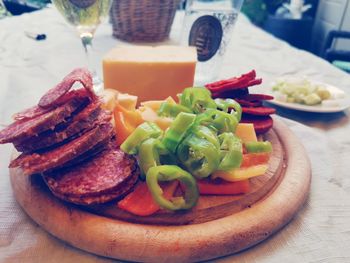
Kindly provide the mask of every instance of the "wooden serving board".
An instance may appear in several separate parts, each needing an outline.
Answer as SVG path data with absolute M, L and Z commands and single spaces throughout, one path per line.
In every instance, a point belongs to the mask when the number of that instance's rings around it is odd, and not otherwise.
M 53 235 L 78 248 L 100 255 L 123 260 L 161 262 L 184 262 L 206 260 L 234 253 L 258 243 L 265 239 L 288 223 L 306 200 L 309 191 L 311 179 L 311 170 L 308 158 L 303 147 L 287 126 L 275 119 L 273 131 L 268 134 L 268 139 L 272 141 L 274 151 L 270 163 L 269 171 L 263 176 L 252 180 L 252 190 L 248 195 L 219 197 L 215 196 L 201 197 L 200 202 L 194 210 L 188 212 L 173 214 L 164 212 L 152 217 L 146 218 L 135 217 L 122 212 L 111 205 L 84 210 L 80 207 L 62 202 L 53 196 L 45 186 L 39 176 L 25 177 L 19 169 L 10 169 L 11 182 L 16 199 L 31 218 Z

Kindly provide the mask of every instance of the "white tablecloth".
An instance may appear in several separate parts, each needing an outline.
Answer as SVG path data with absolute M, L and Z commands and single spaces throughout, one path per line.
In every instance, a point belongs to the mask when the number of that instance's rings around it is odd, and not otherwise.
M 235 255 L 216 260 L 220 262 L 350 262 L 350 124 L 349 112 L 330 114 L 317 114 L 297 112 L 278 108 L 278 114 L 302 123 L 283 119 L 304 144 L 312 163 L 313 176 L 310 196 L 306 204 L 290 224 L 261 244 Z M 50 8 L 34 13 L 0 20 L 0 124 L 10 123 L 11 114 L 36 103 L 41 95 L 56 83 L 74 67 L 85 65 L 84 53 L 73 28 L 68 27 L 55 10 Z M 306 52 L 292 48 L 287 44 L 276 39 L 248 23 L 241 17 L 236 26 L 233 38 L 224 61 L 221 77 L 228 77 L 246 72 L 254 68 L 264 80 L 263 90 L 275 78 L 282 75 L 305 75 L 338 86 L 350 94 L 350 76 L 333 67 L 326 62 Z M 12 149 L 11 145 L 1 145 L 0 153 L 0 262 L 108 262 L 112 261 L 74 248 L 55 238 L 42 229 L 26 215 L 16 202 L 10 186 L 7 166 Z M 106 22 L 98 29 L 95 40 L 95 63 L 101 75 L 100 59 L 103 54 L 118 43 L 111 35 L 111 28 Z M 30 31 L 47 34 L 47 41 L 35 41 L 25 36 L 24 31 Z M 179 18 L 175 23 L 171 42 L 176 41 L 178 29 L 182 26 Z

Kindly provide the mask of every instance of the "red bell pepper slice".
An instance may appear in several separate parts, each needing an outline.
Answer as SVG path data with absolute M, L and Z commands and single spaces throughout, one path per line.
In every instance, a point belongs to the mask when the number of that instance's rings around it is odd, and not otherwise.
M 157 212 L 160 208 L 158 204 L 154 200 L 150 191 L 149 190 L 146 182 L 140 182 L 136 187 L 133 192 L 129 194 L 117 204 L 119 208 L 137 216 L 148 216 L 153 214 Z M 178 185 L 178 181 L 171 181 L 173 182 L 165 183 L 161 184 L 164 195 L 165 198 L 170 199 L 174 194 Z
M 244 180 L 235 182 L 231 182 L 225 181 L 219 178 L 215 179 L 205 179 L 197 180 L 197 184 L 199 189 L 200 194 L 211 195 L 232 195 L 248 193 L 250 190 L 250 185 L 249 180 Z

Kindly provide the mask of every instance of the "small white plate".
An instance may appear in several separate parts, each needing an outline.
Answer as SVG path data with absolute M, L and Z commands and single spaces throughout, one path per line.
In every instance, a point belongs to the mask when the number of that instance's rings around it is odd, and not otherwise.
M 276 99 L 268 101 L 267 102 L 278 106 L 290 109 L 298 110 L 303 111 L 319 113 L 331 113 L 340 112 L 345 110 L 350 107 L 350 100 L 349 95 L 345 94 L 345 97 L 343 98 L 328 100 L 323 104 L 315 105 L 311 106 L 302 104 L 284 102 Z M 328 89 L 333 97 L 338 97 L 338 94 L 344 94 L 344 91 L 336 87 L 322 82 L 308 80 L 313 84 L 321 85 Z M 275 97 L 279 92 L 274 92 L 270 89 L 269 94 Z

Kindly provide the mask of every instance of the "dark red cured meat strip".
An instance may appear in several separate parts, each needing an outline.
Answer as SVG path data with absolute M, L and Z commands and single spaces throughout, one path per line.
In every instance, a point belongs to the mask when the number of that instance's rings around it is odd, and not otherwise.
M 246 107 L 257 107 L 262 106 L 262 101 L 248 101 L 235 98 L 235 99 L 241 106 Z
M 249 94 L 248 88 L 243 88 L 245 89 L 231 90 L 227 91 L 218 93 L 212 93 L 212 97 L 215 98 L 233 98 L 233 99 Z
M 75 111 L 80 107 L 88 102 L 87 98 L 82 98 L 78 97 L 73 99 L 62 105 L 53 110 L 32 119 L 26 119 L 17 121 L 11 124 L 7 127 L 0 131 L 0 144 L 12 142 L 25 140 L 29 138 L 47 130 L 53 130 L 58 124 L 63 122 Z
M 255 70 L 253 70 L 249 72 L 238 77 L 234 77 L 227 79 L 218 81 L 211 83 L 205 85 L 205 87 L 212 91 L 217 91 L 220 86 L 220 88 L 226 85 L 231 85 L 229 86 L 233 88 L 232 89 L 245 87 L 241 85 L 243 85 L 250 81 L 255 79 L 256 78 L 256 74 Z
M 30 108 L 20 112 L 13 115 L 13 119 L 16 120 L 32 119 L 39 116 L 44 114 L 52 110 L 54 108 L 45 108 L 47 109 L 42 108 L 37 105 Z M 56 102 L 56 106 L 59 106 L 65 103 L 74 98 L 81 97 L 89 97 L 89 93 L 84 89 L 78 89 L 80 90 L 76 90 L 70 91 L 63 96 L 60 100 Z
M 74 116 L 69 122 L 65 123 L 64 127 L 57 128 L 53 131 L 48 131 L 31 138 L 25 141 L 18 143 L 14 142 L 14 145 L 17 150 L 23 152 L 29 152 L 38 151 L 55 145 L 61 143 L 65 143 L 75 138 L 85 132 L 93 128 L 102 123 L 108 122 L 111 118 L 111 114 L 105 111 L 101 111 L 100 107 L 100 103 L 92 103 L 83 110 Z
M 263 107 L 242 107 L 242 110 L 243 114 L 255 115 L 262 116 L 267 116 L 275 113 L 276 111 L 275 109 L 270 107 L 266 107 L 262 106 Z
M 76 139 L 44 153 L 22 154 L 17 158 L 10 163 L 10 168 L 17 167 L 21 167 L 25 175 L 28 175 L 36 173 L 42 173 L 46 171 L 51 170 L 57 167 L 60 167 L 91 149 L 100 142 L 112 137 L 114 134 L 114 129 L 111 123 L 105 123 L 107 124 L 102 124 L 91 130 L 85 133 Z
M 257 101 L 268 100 L 273 100 L 274 98 L 273 96 L 264 94 L 246 94 L 248 95 L 240 96 L 239 99 L 249 101 L 255 101 L 259 100 Z
M 120 197 L 127 192 L 133 187 L 137 180 L 139 173 L 138 167 L 135 158 L 122 152 L 118 147 L 111 146 L 87 162 L 73 168 L 64 170 L 60 170 L 52 174 L 45 174 L 44 178 L 51 191 L 57 196 L 65 200 L 79 204 L 89 204 L 106 202 L 116 198 Z
M 87 91 L 92 99 L 96 99 L 96 96 L 93 90 L 92 76 L 88 70 L 83 68 L 79 68 L 74 70 L 70 73 L 58 84 L 53 88 L 48 91 L 39 101 L 38 106 L 44 108 L 51 108 L 55 106 L 60 100 L 72 87 L 75 82 L 80 82 Z
M 258 117 L 256 116 L 243 116 L 241 120 L 242 123 L 253 123 L 254 127 L 255 130 L 257 134 L 263 134 L 273 127 L 273 119 L 269 116 Z

